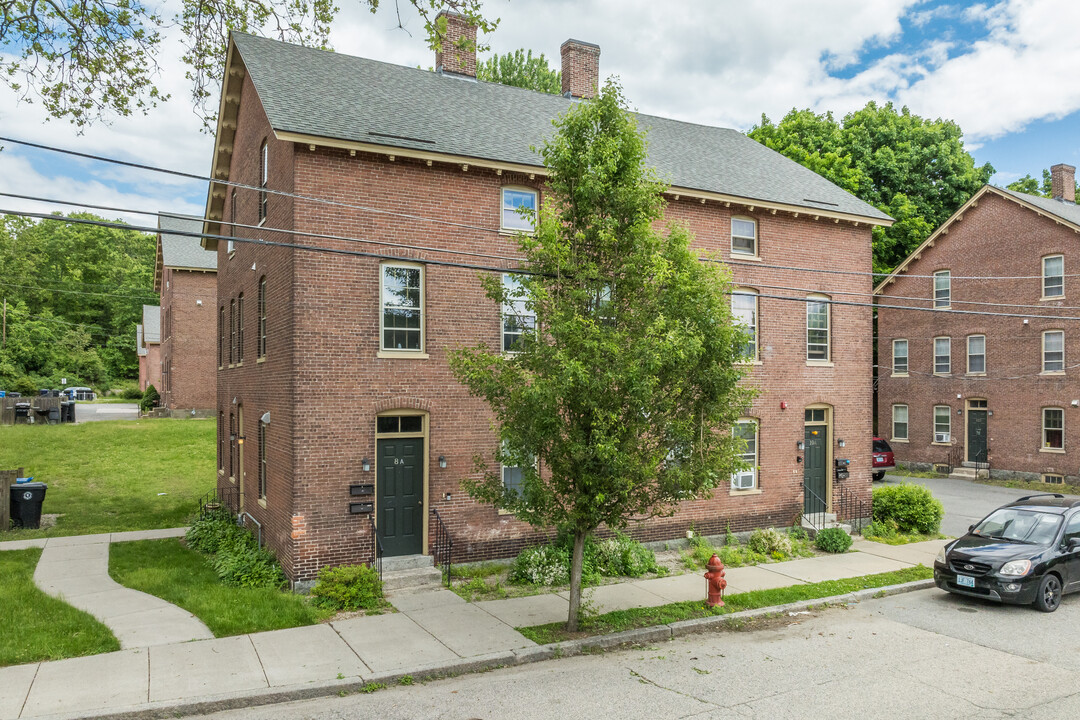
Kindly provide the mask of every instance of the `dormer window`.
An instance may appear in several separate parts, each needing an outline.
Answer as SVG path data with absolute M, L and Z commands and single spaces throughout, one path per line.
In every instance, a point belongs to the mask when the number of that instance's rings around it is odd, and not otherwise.
M 501 212 L 501 229 L 507 231 L 514 231 L 533 232 L 535 228 L 535 215 L 537 208 L 537 192 L 531 189 L 503 187 L 502 191 Z M 523 210 L 528 214 L 522 215 Z

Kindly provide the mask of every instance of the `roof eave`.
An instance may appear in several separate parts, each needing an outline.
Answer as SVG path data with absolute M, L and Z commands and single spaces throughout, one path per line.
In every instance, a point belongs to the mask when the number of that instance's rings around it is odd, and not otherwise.
M 231 33 L 230 34 L 217 121 L 211 175 L 215 179 L 209 184 L 202 232 L 207 235 L 220 235 L 220 221 L 223 216 L 223 210 L 227 187 L 219 181 L 229 181 L 233 145 L 237 124 L 237 117 L 243 80 L 247 72 Z M 209 251 L 216 251 L 218 243 L 216 239 L 204 236 L 200 241 L 203 248 Z

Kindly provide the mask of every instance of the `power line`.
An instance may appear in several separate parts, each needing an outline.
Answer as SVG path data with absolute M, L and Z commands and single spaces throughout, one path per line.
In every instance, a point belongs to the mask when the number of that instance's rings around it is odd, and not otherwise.
M 149 291 L 144 295 L 130 295 L 65 289 L 31 285 L 26 285 L 0 281 L 0 286 L 10 287 L 54 293 L 74 294 L 81 295 L 111 297 L 134 299 L 148 299 L 156 296 L 156 293 Z

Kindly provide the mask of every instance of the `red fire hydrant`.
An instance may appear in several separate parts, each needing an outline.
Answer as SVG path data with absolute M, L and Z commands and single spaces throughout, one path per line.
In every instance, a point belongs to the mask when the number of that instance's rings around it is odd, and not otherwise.
M 723 593 L 727 585 L 725 577 L 724 565 L 716 554 L 713 554 L 707 564 L 708 571 L 704 575 L 707 581 L 707 604 L 711 607 L 724 606 Z

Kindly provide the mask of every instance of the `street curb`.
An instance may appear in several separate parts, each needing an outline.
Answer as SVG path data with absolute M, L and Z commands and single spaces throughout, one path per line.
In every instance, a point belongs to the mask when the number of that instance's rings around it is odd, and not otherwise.
M 92 718 L 96 720 L 156 720 L 188 714 L 203 714 L 340 695 L 356 694 L 371 684 L 398 685 L 403 678 L 410 677 L 415 681 L 431 680 L 566 657 L 627 645 L 654 643 L 725 626 L 733 621 L 749 620 L 808 610 L 829 605 L 847 605 L 934 587 L 932 578 L 839 595 L 638 629 L 551 644 L 504 651 L 423 666 L 407 671 L 399 670 L 337 680 L 209 696 L 195 700 L 162 701 L 134 706 L 121 711 L 86 712 L 33 716 L 33 720 L 72 720 Z

